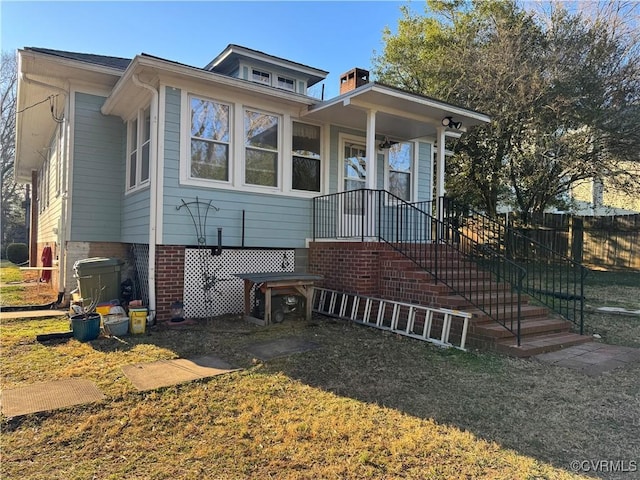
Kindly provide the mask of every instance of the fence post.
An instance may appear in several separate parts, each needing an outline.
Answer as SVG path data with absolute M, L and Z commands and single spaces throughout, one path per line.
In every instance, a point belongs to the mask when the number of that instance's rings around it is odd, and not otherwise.
M 571 251 L 570 257 L 577 263 L 582 263 L 583 257 L 584 226 L 584 222 L 582 218 L 571 216 L 569 224 L 570 231 Z

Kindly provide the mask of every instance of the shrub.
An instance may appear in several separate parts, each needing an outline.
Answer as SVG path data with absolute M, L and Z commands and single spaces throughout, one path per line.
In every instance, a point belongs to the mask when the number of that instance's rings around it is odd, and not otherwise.
M 23 264 L 28 261 L 29 257 L 29 252 L 27 244 L 23 243 L 12 243 L 7 246 L 6 253 L 7 259 L 13 263 L 17 265 Z

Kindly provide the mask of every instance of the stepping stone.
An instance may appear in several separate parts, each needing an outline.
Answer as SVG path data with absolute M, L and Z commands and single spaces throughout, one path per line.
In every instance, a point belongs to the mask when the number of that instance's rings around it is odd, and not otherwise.
M 197 358 L 187 359 L 163 360 L 154 362 L 126 365 L 122 367 L 123 372 L 136 388 L 140 391 L 145 391 L 178 384 L 227 373 L 238 370 L 216 356 L 202 356 Z
M 246 347 L 247 351 L 259 359 L 264 361 L 279 357 L 286 356 L 291 354 L 300 353 L 318 348 L 319 348 L 319 344 L 294 337 L 289 337 L 253 344 Z
M 83 379 L 67 379 L 40 383 L 18 388 L 1 391 L 2 413 L 8 417 L 12 417 L 63 408 L 76 405 L 102 401 L 106 397 L 92 382 Z

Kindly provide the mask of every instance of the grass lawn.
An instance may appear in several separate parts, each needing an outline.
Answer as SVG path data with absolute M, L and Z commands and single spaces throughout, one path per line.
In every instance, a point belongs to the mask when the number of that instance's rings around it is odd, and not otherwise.
M 57 298 L 57 293 L 51 288 L 50 284 L 38 282 L 41 272 L 38 270 L 20 270 L 19 267 L 6 260 L 0 260 L 0 306 L 15 305 L 42 305 L 54 302 Z
M 104 402 L 17 418 L 2 418 L 0 479 L 234 479 L 238 478 L 333 479 L 564 479 L 583 478 L 571 472 L 572 461 L 637 461 L 640 457 L 640 365 L 591 378 L 566 369 L 483 353 L 443 350 L 418 341 L 319 316 L 310 322 L 288 320 L 266 328 L 250 325 L 235 316 L 209 320 L 179 330 L 155 327 L 147 334 L 82 343 L 73 340 L 43 344 L 35 342 L 35 334 L 68 330 L 68 319 L 1 321 L 0 326 L 1 388 L 8 389 L 54 379 L 80 377 L 93 381 L 108 397 Z M 137 392 L 120 369 L 128 363 L 213 354 L 244 370 L 225 375 L 149 392 Z M 319 349 L 266 362 L 254 359 L 245 349 L 251 343 L 293 335 L 319 344 Z M 598 473 L 598 478 L 634 478 L 634 474 Z
M 636 271 L 591 271 L 585 279 L 585 333 L 598 333 L 606 343 L 615 344 L 640 348 L 640 315 L 630 316 L 596 311 L 597 307 L 618 307 L 633 311 L 640 311 L 640 272 Z

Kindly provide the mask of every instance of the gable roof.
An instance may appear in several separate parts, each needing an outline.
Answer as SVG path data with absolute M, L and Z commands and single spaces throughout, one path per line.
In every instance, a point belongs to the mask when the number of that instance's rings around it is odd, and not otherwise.
M 131 59 L 101 55 L 72 52 L 34 47 L 25 47 L 25 50 L 55 56 L 62 58 L 113 68 L 124 71 L 131 61 Z

